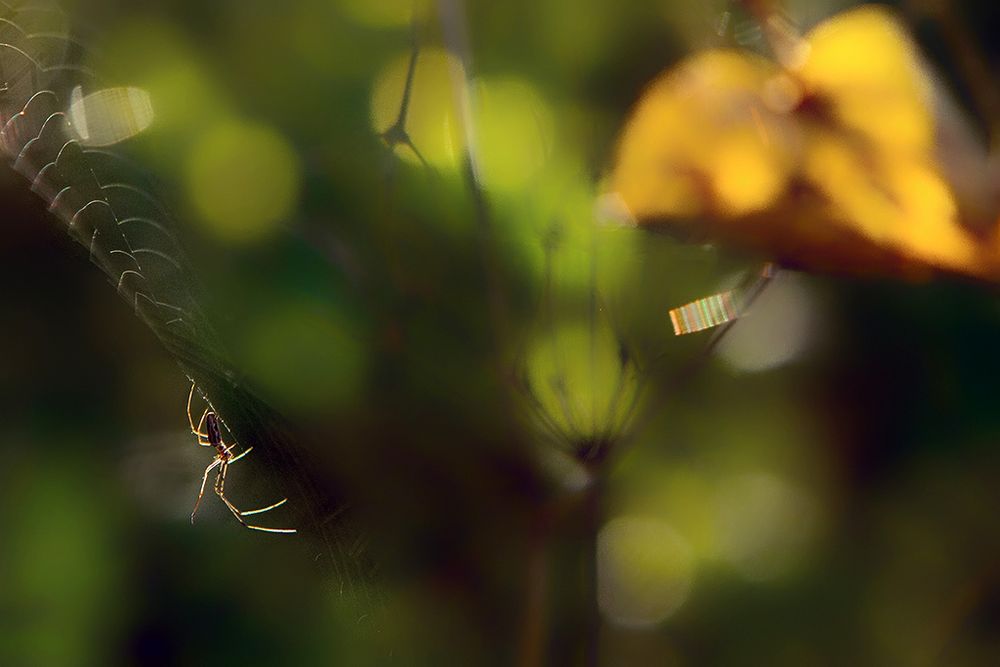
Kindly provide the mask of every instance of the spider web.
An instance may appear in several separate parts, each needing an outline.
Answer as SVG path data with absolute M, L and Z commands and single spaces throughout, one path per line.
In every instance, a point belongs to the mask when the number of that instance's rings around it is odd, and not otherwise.
M 227 427 L 242 441 L 252 441 L 266 466 L 284 479 L 285 492 L 299 508 L 298 524 L 325 546 L 315 557 L 340 583 L 340 593 L 365 607 L 375 601 L 373 567 L 365 555 L 365 540 L 337 495 L 308 472 L 313 469 L 301 448 L 295 446 L 290 427 L 245 386 L 199 304 L 194 273 L 176 235 L 172 216 L 129 160 L 111 150 L 89 148 L 78 142 L 67 112 L 72 96 L 101 89 L 98 74 L 82 64 L 88 52 L 86 44 L 72 35 L 69 16 L 52 0 L 0 0 L 0 152 L 43 200 L 118 293 L 153 332 L 225 418 Z
M 223 354 L 189 290 L 191 272 L 174 233 L 167 210 L 147 189 L 135 182 L 126 161 L 111 151 L 86 148 L 77 142 L 66 111 L 72 89 L 98 88 L 99 78 L 88 68 L 79 64 L 87 48 L 70 36 L 67 15 L 49 2 L 10 3 L 0 1 L 0 145 L 14 170 L 26 178 L 31 188 L 65 224 L 69 235 L 86 249 L 91 261 L 105 273 L 117 291 L 175 355 L 206 365 Z

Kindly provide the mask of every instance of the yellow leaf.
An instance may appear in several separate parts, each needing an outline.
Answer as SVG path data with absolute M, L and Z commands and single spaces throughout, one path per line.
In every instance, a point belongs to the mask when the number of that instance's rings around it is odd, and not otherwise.
M 1000 276 L 1000 239 L 975 234 L 962 224 L 955 193 L 935 155 L 935 119 L 932 111 L 930 79 L 906 30 L 887 9 L 871 6 L 849 11 L 825 21 L 800 40 L 797 58 L 786 67 L 752 54 L 733 50 L 708 50 L 692 55 L 662 75 L 645 91 L 623 130 L 610 185 L 638 225 L 692 232 L 749 248 L 789 265 L 825 271 L 923 276 L 939 270 L 992 279 Z
M 633 212 L 663 216 L 694 216 L 720 208 L 736 215 L 765 208 L 784 187 L 788 174 L 787 143 L 790 127 L 765 105 L 761 92 L 767 82 L 779 69 L 768 61 L 736 51 L 710 50 L 695 55 L 655 81 L 638 105 L 621 142 L 614 182 L 616 190 Z
M 930 109 L 930 83 L 920 64 L 914 45 L 894 17 L 882 8 L 864 7 L 839 15 L 817 26 L 806 38 L 806 56 L 795 72 L 808 93 L 821 97 L 829 103 L 840 124 L 887 148 L 898 150 L 930 151 L 933 139 L 933 121 Z

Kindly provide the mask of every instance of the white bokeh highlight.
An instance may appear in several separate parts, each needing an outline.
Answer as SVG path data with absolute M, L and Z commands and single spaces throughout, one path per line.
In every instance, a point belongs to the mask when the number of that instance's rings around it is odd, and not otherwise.
M 665 620 L 679 609 L 688 598 L 692 585 L 695 567 L 695 560 L 691 547 L 669 524 L 656 518 L 637 516 L 623 516 L 608 521 L 600 530 L 597 541 L 597 587 L 598 605 L 605 619 L 618 625 L 636 628 L 649 627 Z

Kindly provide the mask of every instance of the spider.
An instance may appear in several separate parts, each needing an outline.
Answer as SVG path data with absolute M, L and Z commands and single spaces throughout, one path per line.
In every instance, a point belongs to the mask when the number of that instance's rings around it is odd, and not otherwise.
M 296 533 L 296 529 L 272 528 L 253 525 L 246 522 L 244 517 L 265 512 L 278 507 L 287 502 L 287 498 L 262 508 L 246 511 L 239 510 L 224 494 L 224 484 L 228 467 L 251 452 L 254 448 L 250 447 L 235 455 L 231 452 L 237 443 L 228 446 L 223 442 L 218 414 L 207 406 L 196 428 L 191 412 L 191 405 L 196 385 L 192 384 L 187 403 L 187 413 L 192 432 L 198 437 L 198 445 L 215 448 L 216 454 L 214 459 L 205 470 L 199 493 L 191 515 L 192 524 L 202 499 L 209 475 L 215 468 L 217 471 L 214 486 L 214 491 L 240 523 L 246 528 L 265 532 L 289 534 Z M 207 429 L 207 433 L 202 432 L 202 425 Z

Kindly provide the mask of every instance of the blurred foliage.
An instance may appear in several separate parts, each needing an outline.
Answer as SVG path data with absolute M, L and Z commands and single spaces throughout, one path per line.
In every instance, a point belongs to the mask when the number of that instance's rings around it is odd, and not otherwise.
M 106 90 L 144 90 L 154 115 L 148 128 L 135 109 L 84 96 L 86 113 L 124 114 L 111 136 L 137 135 L 113 147 L 147 171 L 177 222 L 200 302 L 245 384 L 294 426 L 294 449 L 268 451 L 285 427 L 279 420 L 239 421 L 239 398 L 209 388 L 222 416 L 245 426 L 238 439 L 256 452 L 233 470 L 226 489 L 247 506 L 284 492 L 293 522 L 312 512 L 322 529 L 293 539 L 244 532 L 212 497 L 192 527 L 187 519 L 210 451 L 195 446 L 183 413 L 189 380 L 58 230 L 25 183 L 6 173 L 0 180 L 5 228 L 0 244 L 5 320 L 0 341 L 0 665 L 217 664 L 991 664 L 996 661 L 1000 536 L 994 521 L 1000 314 L 994 294 L 964 281 L 902 286 L 859 276 L 948 272 L 995 279 L 990 192 L 996 172 L 982 140 L 997 123 L 975 63 L 996 69 L 991 3 L 901 3 L 898 15 L 869 8 L 835 16 L 846 2 L 796 0 L 771 16 L 768 3 L 358 1 L 131 3 L 77 0 L 65 4 Z M 673 337 L 668 309 L 741 285 L 770 258 L 850 275 L 845 279 L 782 273 L 712 350 L 708 334 Z M 622 201 L 642 224 L 666 222 L 670 236 L 622 224 Z

